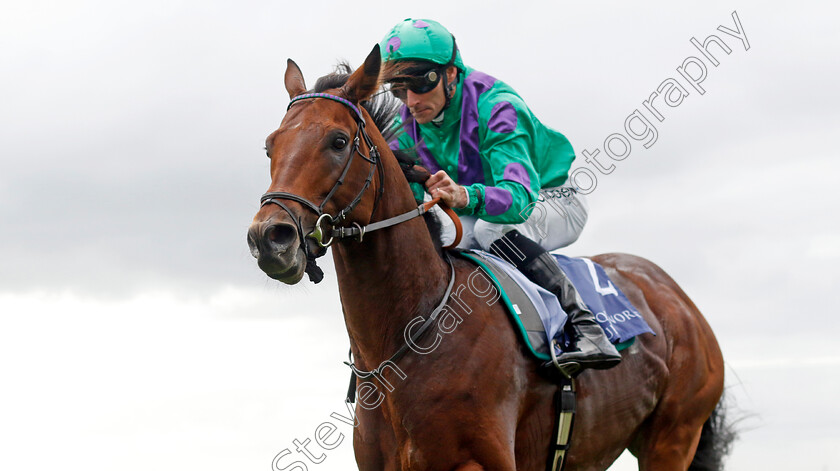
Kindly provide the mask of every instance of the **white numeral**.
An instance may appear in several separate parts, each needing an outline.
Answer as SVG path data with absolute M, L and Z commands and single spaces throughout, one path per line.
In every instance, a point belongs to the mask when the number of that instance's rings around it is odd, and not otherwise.
M 594 285 L 597 292 L 603 296 L 610 295 L 617 295 L 618 294 L 614 286 L 609 279 L 606 287 L 601 287 L 599 282 L 597 273 L 593 262 L 590 259 L 584 258 L 582 260 L 586 263 L 591 277 Z

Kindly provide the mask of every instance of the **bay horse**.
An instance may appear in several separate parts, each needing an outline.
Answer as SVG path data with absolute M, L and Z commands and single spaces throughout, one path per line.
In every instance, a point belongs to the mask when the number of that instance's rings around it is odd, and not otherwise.
M 461 258 L 448 260 L 423 218 L 412 218 L 380 230 L 364 232 L 363 227 L 417 210 L 416 202 L 405 176 L 416 170 L 402 166 L 386 141 L 396 108 L 373 104 L 394 99 L 379 96 L 371 100 L 385 74 L 377 45 L 359 69 L 321 77 L 313 91 L 307 91 L 300 68 L 289 59 L 284 84 L 292 100 L 281 124 L 266 140 L 272 182 L 248 231 L 248 244 L 261 269 L 272 278 L 288 284 L 298 283 L 306 272 L 317 282 L 319 275 L 314 259 L 324 254 L 330 241 L 351 350 L 358 370 L 373 371 L 386 364 L 389 376 L 378 385 L 360 378 L 353 443 L 359 470 L 499 470 L 545 470 L 555 418 L 554 396 L 558 386 L 538 373 L 537 364 L 522 346 L 501 303 L 489 304 L 473 290 L 456 290 L 460 302 L 471 310 L 454 325 L 437 325 L 414 340 L 436 348 L 425 351 L 406 351 L 406 327 L 428 317 L 449 295 L 448 287 L 465 285 L 476 267 Z M 604 470 L 627 448 L 637 457 L 640 470 L 719 469 L 729 438 L 722 422 L 723 358 L 714 334 L 699 310 L 672 278 L 651 262 L 625 253 L 593 256 L 644 317 L 656 335 L 643 334 L 622 355 L 622 363 L 609 370 L 582 372 L 577 378 L 577 415 L 565 467 L 571 470 Z M 345 230 L 354 238 L 340 238 Z

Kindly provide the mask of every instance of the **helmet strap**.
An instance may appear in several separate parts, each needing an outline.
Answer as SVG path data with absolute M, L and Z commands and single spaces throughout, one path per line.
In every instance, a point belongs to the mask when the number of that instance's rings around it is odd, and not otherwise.
M 451 98 L 450 91 L 454 97 L 454 88 L 457 83 L 460 71 L 456 66 L 456 76 L 455 81 L 451 85 L 448 80 L 448 68 L 454 65 L 457 54 L 457 46 L 455 36 L 451 35 L 453 43 L 452 50 L 452 54 L 449 61 L 444 65 L 443 82 L 443 86 L 445 98 L 445 103 L 441 113 L 449 107 L 451 102 Z
M 454 66 L 457 55 L 457 44 L 454 35 L 451 35 L 453 43 L 452 50 L 452 54 L 448 62 L 443 65 L 443 75 L 442 80 L 445 99 L 445 103 L 439 114 L 435 118 L 433 121 L 441 118 L 442 122 L 442 117 L 445 111 L 451 105 L 451 99 L 454 94 L 455 87 L 457 86 L 458 76 L 461 72 L 456 65 L 456 77 L 454 82 L 450 84 L 448 80 L 448 69 L 450 66 Z

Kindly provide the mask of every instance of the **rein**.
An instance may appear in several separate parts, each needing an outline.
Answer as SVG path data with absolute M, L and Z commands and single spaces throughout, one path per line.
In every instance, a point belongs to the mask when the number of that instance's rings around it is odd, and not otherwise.
M 387 360 L 381 363 L 378 368 L 370 371 L 363 370 L 357 367 L 352 361 L 352 351 L 349 355 L 351 356 L 350 361 L 344 362 L 352 371 L 350 382 L 346 399 L 350 403 L 354 402 L 356 387 L 356 377 L 364 379 L 381 374 L 382 368 L 389 363 L 395 364 L 400 359 L 408 352 L 412 345 L 416 345 L 417 341 L 427 332 L 445 306 L 449 299 L 453 289 L 455 280 L 455 272 L 453 263 L 448 253 L 444 252 L 446 261 L 450 269 L 450 280 L 446 289 L 440 302 L 425 321 L 414 333 L 409 335 L 409 330 L 404 333 L 406 342 Z
M 361 242 L 365 233 L 393 226 L 423 215 L 438 203 L 456 225 L 456 240 L 444 249 L 454 248 L 460 242 L 462 230 L 459 218 L 447 205 L 436 198 L 408 212 L 363 227 L 354 222 L 349 226 L 337 227 L 359 203 L 372 182 L 375 170 L 379 175 L 379 185 L 371 214 L 375 212 L 384 193 L 384 168 L 381 164 L 380 152 L 366 131 L 364 117 L 360 109 L 347 99 L 334 95 L 323 93 L 307 93 L 292 98 L 288 106 L 287 111 L 297 102 L 308 99 L 323 98 L 341 103 L 351 110 L 357 126 L 350 155 L 337 181 L 319 206 L 301 196 L 286 192 L 266 192 L 260 199 L 261 205 L 274 204 L 286 211 L 294 222 L 307 260 L 306 272 L 312 282 L 317 283 L 323 279 L 323 273 L 316 263 L 316 259 L 326 253 L 314 254 L 308 247 L 305 240 L 310 237 L 322 248 L 328 247 L 337 239 L 351 238 Z M 369 173 L 361 189 L 354 199 L 334 216 L 323 211 L 325 206 L 343 183 L 356 153 L 371 165 Z M 301 219 L 296 217 L 281 200 L 295 201 L 315 213 L 318 217 L 313 230 L 304 235 Z M 369 149 L 368 155 L 364 155 L 361 151 L 362 139 Z

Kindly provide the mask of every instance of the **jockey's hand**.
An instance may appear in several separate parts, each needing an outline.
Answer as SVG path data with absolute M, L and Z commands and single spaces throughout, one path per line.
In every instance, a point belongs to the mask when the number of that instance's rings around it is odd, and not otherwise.
M 448 175 L 445 171 L 441 170 L 431 176 L 425 183 L 427 189 L 433 198 L 438 197 L 451 208 L 464 208 L 468 203 L 466 188 L 455 183 Z

